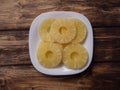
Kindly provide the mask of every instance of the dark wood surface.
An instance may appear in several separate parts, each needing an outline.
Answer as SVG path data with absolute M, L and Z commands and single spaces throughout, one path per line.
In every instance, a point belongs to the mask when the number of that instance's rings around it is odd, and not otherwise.
M 120 90 L 120 0 L 108 0 L 110 1 L 102 0 L 0 0 L 0 90 Z M 60 77 L 43 75 L 34 69 L 30 61 L 28 45 L 29 28 L 32 21 L 36 16 L 44 12 L 51 11 L 62 11 L 60 10 L 73 11 L 74 11 L 82 13 L 91 21 L 93 27 L 94 37 L 94 52 L 92 64 L 90 66 L 85 72 L 76 75 L 70 76 L 62 76 Z

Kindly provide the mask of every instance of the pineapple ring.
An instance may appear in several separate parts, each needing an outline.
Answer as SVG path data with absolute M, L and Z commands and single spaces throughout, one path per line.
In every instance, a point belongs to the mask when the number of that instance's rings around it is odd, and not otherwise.
M 74 43 L 83 42 L 86 37 L 87 31 L 87 29 L 85 25 L 81 20 L 74 18 L 72 18 L 71 21 L 74 22 L 76 29 L 77 33 L 75 37 L 72 42 Z
M 50 35 L 49 33 L 50 31 L 51 25 L 55 20 L 55 18 L 48 18 L 44 20 L 43 21 L 39 26 L 38 28 L 40 37 L 45 41 L 52 42 L 53 42 L 53 40 Z
M 45 42 L 43 41 L 41 41 L 38 47 L 37 56 L 38 60 L 41 65 L 45 67 L 50 68 L 58 66 L 61 62 L 62 54 L 62 46 L 58 44 Z
M 76 30 L 74 24 L 69 20 L 71 19 L 65 18 L 59 18 L 61 19 L 57 19 L 51 26 L 51 28 L 50 33 L 53 39 L 57 42 L 62 44 L 66 43 L 70 43 L 68 42 L 72 41 L 76 34 Z
M 82 45 L 78 44 L 71 44 L 67 46 L 66 46 L 63 51 L 63 62 L 65 66 L 71 69 L 78 69 L 84 67 L 87 62 L 88 55 L 86 50 Z

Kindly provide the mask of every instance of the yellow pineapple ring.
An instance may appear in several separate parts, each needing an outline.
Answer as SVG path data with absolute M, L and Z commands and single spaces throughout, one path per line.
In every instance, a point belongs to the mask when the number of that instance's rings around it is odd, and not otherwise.
M 52 43 L 41 41 L 38 47 L 37 54 L 38 61 L 39 61 L 41 65 L 45 67 L 50 68 L 58 66 L 61 62 L 62 54 L 62 46 L 58 44 Z
M 75 24 L 71 22 L 70 19 L 66 18 L 60 18 L 56 20 L 51 26 L 51 28 L 50 33 L 52 37 L 56 42 L 64 44 L 62 43 L 69 43 L 71 41 L 73 41 L 71 40 L 75 37 L 76 33 L 76 30 L 74 25 Z
M 73 19 L 72 17 L 71 22 L 74 22 L 76 28 L 76 32 L 77 32 L 75 37 L 72 42 L 74 43 L 83 42 L 86 37 L 87 31 L 87 29 L 85 25 L 81 20 L 74 18 Z
M 88 55 L 86 50 L 82 45 L 78 44 L 71 44 L 67 46 L 66 46 L 63 51 L 63 62 L 66 67 L 73 69 L 78 69 L 84 67 L 87 61 Z
M 38 28 L 39 34 L 41 38 L 45 41 L 53 42 L 54 41 L 51 37 L 49 32 L 50 32 L 51 25 L 55 20 L 55 18 L 46 18 L 46 19 L 42 21 L 42 24 L 41 22 Z

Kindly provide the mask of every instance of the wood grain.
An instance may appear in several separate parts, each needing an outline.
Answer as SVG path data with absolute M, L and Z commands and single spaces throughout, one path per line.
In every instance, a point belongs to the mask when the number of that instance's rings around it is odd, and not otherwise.
M 56 90 L 120 90 L 120 35 L 120 0 L 107 0 L 109 1 L 103 0 L 0 0 L 0 90 Z M 88 18 L 92 24 L 94 33 L 94 49 L 93 60 L 90 66 L 87 70 L 80 74 L 69 76 L 48 76 L 38 72 L 32 65 L 30 61 L 29 55 L 28 42 L 29 28 L 32 21 L 35 17 L 42 13 L 50 11 L 64 11 L 62 10 L 69 11 L 73 11 L 81 13 L 88 17 Z
M 14 31 L 0 31 L 0 65 L 16 65 L 27 64 L 31 64 L 29 56 L 28 43 L 28 31 L 23 31 L 25 30 L 19 31 L 21 30 L 17 31 L 12 30 Z M 119 34 L 120 32 L 119 28 L 94 28 L 94 52 L 93 61 L 98 62 L 115 62 L 119 62 L 120 54 L 120 38 Z M 21 36 L 22 34 L 22 38 Z M 112 32 L 113 31 L 115 32 Z
M 0 65 L 5 65 L 20 64 L 30 64 L 29 52 L 28 47 L 28 31 L 16 31 L 12 30 L 14 31 L 1 31 L 0 34 Z
M 120 68 L 120 63 L 95 63 L 91 65 L 93 67 L 90 67 L 84 72 L 80 74 L 71 76 L 67 76 L 55 77 L 44 75 L 38 72 L 31 66 L 4 66 L 0 68 L 0 90 L 2 89 L 5 90 L 16 90 L 14 89 L 23 90 L 59 90 L 95 90 L 114 90 L 118 90 L 120 89 L 119 85 L 120 81 L 120 71 L 119 66 Z M 104 84 L 104 88 L 103 86 Z
M 44 12 L 53 11 L 64 11 L 62 10 L 69 11 L 75 11 L 83 14 L 89 18 L 92 23 L 92 26 L 102 27 L 107 26 L 111 26 L 109 27 L 116 26 L 120 26 L 120 4 L 119 6 L 120 0 L 111 0 L 107 1 L 103 0 L 91 0 L 93 1 L 85 0 L 0 0 L 0 30 L 16 29 L 20 29 L 29 28 L 30 25 L 33 19 L 40 14 Z

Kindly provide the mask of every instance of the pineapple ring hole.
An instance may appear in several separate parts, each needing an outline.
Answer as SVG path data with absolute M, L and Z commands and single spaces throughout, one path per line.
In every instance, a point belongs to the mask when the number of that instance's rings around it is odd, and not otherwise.
M 71 55 L 70 55 L 72 60 L 74 60 L 78 57 L 78 53 L 76 52 L 72 52 Z
M 64 34 L 66 32 L 67 28 L 63 26 L 61 28 L 60 26 L 59 32 L 60 34 Z
M 47 58 L 51 57 L 53 53 L 52 51 L 47 51 L 45 55 L 46 55 Z
M 48 27 L 47 31 L 49 34 L 50 30 L 50 27 Z

